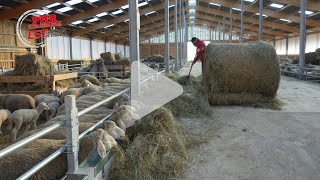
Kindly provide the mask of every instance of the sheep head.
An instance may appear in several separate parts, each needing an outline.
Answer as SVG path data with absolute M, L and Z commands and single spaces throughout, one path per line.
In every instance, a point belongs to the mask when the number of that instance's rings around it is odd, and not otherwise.
M 41 102 L 38 106 L 37 109 L 42 110 L 42 111 L 45 110 L 49 110 L 49 108 L 45 102 Z

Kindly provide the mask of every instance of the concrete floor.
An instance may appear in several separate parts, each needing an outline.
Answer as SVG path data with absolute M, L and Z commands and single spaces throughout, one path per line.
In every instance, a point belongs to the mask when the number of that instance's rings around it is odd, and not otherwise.
M 180 120 L 191 126 L 196 127 L 210 136 L 208 142 L 192 149 L 192 160 L 181 179 L 282 179 L 320 179 L 320 85 L 297 80 L 292 78 L 282 77 L 278 94 L 278 99 L 285 103 L 281 111 L 276 111 L 247 107 L 240 107 L 236 106 L 228 107 L 212 107 L 213 117 L 205 119 L 191 119 L 185 118 Z M 201 64 L 197 63 L 192 72 L 196 76 L 201 74 Z M 180 72 L 181 75 L 187 74 L 190 67 L 185 67 Z M 207 133 L 209 131 L 214 129 L 215 132 Z

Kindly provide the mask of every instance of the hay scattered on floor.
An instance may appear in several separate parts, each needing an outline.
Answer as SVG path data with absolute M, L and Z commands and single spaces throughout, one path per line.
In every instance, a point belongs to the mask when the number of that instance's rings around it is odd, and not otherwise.
M 209 103 L 207 99 L 207 93 L 204 86 L 202 85 L 201 81 L 196 78 L 193 76 L 187 77 L 189 76 L 181 76 L 181 77 L 176 74 L 167 74 L 168 77 L 183 86 L 184 91 L 183 94 L 173 100 L 164 106 L 171 110 L 173 114 L 177 117 L 196 117 L 211 116 L 212 112 Z
M 173 179 L 181 175 L 183 169 L 186 164 L 188 157 L 184 138 L 177 129 L 173 116 L 169 110 L 163 107 L 156 110 L 142 119 L 132 127 L 128 129 L 128 135 L 132 142 L 125 150 L 125 157 L 123 161 L 116 161 L 112 166 L 108 179 L 120 179 L 124 180 L 128 179 L 132 180 L 149 179 Z

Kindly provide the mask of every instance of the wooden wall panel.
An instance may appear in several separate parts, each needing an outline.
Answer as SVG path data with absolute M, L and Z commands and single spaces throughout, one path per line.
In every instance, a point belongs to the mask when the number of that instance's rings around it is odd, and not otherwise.
M 145 43 L 141 43 L 140 46 L 140 54 L 141 58 L 145 58 L 149 57 L 154 54 L 159 54 L 163 56 L 165 56 L 165 44 L 163 43 Z M 170 55 L 174 56 L 175 54 L 174 43 L 170 43 L 169 46 L 169 55 Z

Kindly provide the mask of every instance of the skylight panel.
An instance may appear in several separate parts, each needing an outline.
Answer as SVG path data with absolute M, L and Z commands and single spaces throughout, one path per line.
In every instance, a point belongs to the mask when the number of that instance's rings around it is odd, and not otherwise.
M 215 3 L 210 3 L 208 4 L 220 7 L 222 5 Z
M 147 16 L 151 14 L 154 14 L 156 12 L 154 11 L 150 12 L 149 12 L 145 14 Z
M 90 23 L 100 20 L 96 17 L 93 18 L 88 20 L 89 23 L 90 21 Z
M 83 23 L 83 21 L 81 20 L 77 20 L 79 21 L 75 21 L 70 24 L 77 25 Z
M 274 3 L 273 3 L 269 5 L 272 7 L 277 8 L 283 8 L 285 6 L 280 4 Z
M 292 21 L 285 19 L 279 19 L 282 21 L 289 22 L 290 23 Z
M 263 14 L 262 15 L 263 17 L 267 17 L 267 15 Z M 261 13 L 257 13 L 255 14 L 259 16 L 260 14 Z
M 128 3 L 127 5 L 121 6 L 121 9 L 128 9 L 129 7 Z
M 196 12 L 195 9 L 191 9 L 190 8 L 189 13 L 195 13 Z
M 313 11 L 306 10 L 305 13 L 306 15 L 310 15 L 314 13 Z M 301 11 L 298 12 L 301 13 Z
M 40 15 L 40 16 L 43 15 L 50 13 L 52 11 L 46 10 L 43 10 L 35 12 L 35 14 Z
M 66 4 L 73 5 L 78 4 L 84 1 L 80 0 L 69 0 L 71 1 L 67 1 Z
M 104 12 L 100 13 L 95 16 L 99 17 L 102 17 L 108 15 L 108 13 Z
M 91 3 L 93 3 L 98 1 L 100 0 L 86 0 L 89 1 Z
M 118 10 L 113 12 L 110 14 L 116 15 L 122 13 L 124 11 L 121 9 Z
M 49 5 L 45 7 L 50 8 L 60 5 L 60 3 L 54 3 L 52 4 Z
M 236 8 L 232 8 L 232 9 L 237 11 L 241 11 L 241 9 Z
M 142 7 L 143 6 L 148 5 L 148 3 L 144 1 L 144 2 L 138 4 L 138 7 Z
M 243 0 L 249 2 L 254 2 L 254 0 Z
M 115 25 L 113 24 L 111 24 L 104 27 L 105 28 L 109 28 Z
M 56 11 L 63 12 L 61 13 L 66 12 L 72 10 L 74 8 L 68 7 L 64 7 L 59 9 Z

